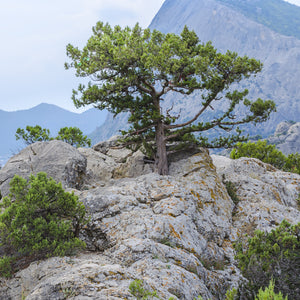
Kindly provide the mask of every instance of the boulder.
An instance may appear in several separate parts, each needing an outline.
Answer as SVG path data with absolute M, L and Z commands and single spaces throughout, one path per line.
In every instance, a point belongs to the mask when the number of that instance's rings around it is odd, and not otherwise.
M 18 154 L 12 157 L 0 171 L 0 189 L 2 196 L 6 196 L 9 191 L 9 181 L 17 174 L 27 179 L 31 174 L 36 174 L 39 172 L 45 172 L 50 176 L 54 178 L 57 182 L 61 182 L 64 188 L 71 188 L 80 189 L 83 183 L 86 170 L 86 158 L 79 153 L 77 149 L 66 143 L 57 140 L 46 142 L 38 142 L 30 145 L 24 149 Z

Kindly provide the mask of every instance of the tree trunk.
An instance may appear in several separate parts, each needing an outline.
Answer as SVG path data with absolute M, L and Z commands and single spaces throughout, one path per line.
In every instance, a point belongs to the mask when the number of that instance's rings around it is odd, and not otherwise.
M 160 175 L 168 175 L 168 163 L 165 136 L 163 124 L 160 120 L 156 127 L 156 141 L 157 151 L 155 159 L 155 163 L 157 171 Z

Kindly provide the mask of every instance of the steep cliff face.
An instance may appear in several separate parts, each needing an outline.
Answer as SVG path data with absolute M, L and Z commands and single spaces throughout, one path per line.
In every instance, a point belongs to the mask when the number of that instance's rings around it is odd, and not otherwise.
M 254 21 L 222 1 L 210 0 L 166 0 L 150 25 L 150 29 L 157 29 L 165 33 L 169 32 L 180 33 L 185 25 L 195 30 L 202 42 L 212 41 L 213 45 L 220 51 L 224 52 L 228 50 L 235 51 L 240 55 L 245 55 L 261 60 L 264 65 L 262 72 L 255 77 L 240 83 L 239 88 L 249 88 L 249 99 L 272 99 L 277 105 L 277 112 L 273 113 L 269 121 L 256 127 L 247 125 L 247 131 L 251 134 L 262 134 L 264 137 L 274 133 L 276 126 L 283 121 L 299 121 L 300 109 L 300 87 L 299 83 L 300 73 L 300 40 L 295 37 L 284 36 Z M 174 107 L 174 111 L 180 111 L 183 119 L 192 114 L 200 98 L 198 94 L 190 99 L 187 105 L 182 103 L 180 96 L 168 95 L 165 100 L 165 107 Z M 106 133 L 106 128 L 111 128 L 113 121 L 115 127 L 120 129 L 126 126 L 126 120 L 121 117 L 122 121 L 108 119 L 95 136 L 95 140 L 103 140 L 109 137 Z M 221 106 L 214 109 L 222 109 Z
M 143 154 L 109 148 L 114 143 L 110 141 L 98 145 L 92 149 L 73 149 L 78 153 L 67 154 L 70 161 L 83 154 L 88 162 L 83 173 L 86 183 L 81 190 L 72 189 L 84 203 L 91 216 L 90 222 L 80 236 L 87 242 L 87 251 L 71 258 L 53 258 L 33 263 L 27 269 L 20 271 L 10 280 L 0 279 L 0 299 L 20 299 L 25 296 L 29 300 L 48 299 L 134 299 L 129 291 L 129 283 L 136 279 L 143 279 L 146 290 L 156 290 L 160 299 L 193 299 L 199 295 L 206 299 L 223 299 L 226 291 L 244 280 L 234 258 L 233 242 L 246 233 L 250 234 L 256 229 L 269 230 L 285 219 L 294 224 L 300 221 L 300 213 L 297 207 L 297 199 L 300 192 L 300 176 L 279 171 L 255 159 L 240 159 L 235 161 L 218 156 L 211 158 L 206 150 L 200 148 L 195 155 L 185 153 L 170 163 L 170 176 L 161 176 L 153 173 L 151 167 L 143 162 Z M 235 205 L 229 196 L 222 180 L 222 174 L 238 186 L 239 203 Z M 56 167 L 56 177 L 65 171 L 62 165 L 59 171 Z M 46 148 L 54 147 L 51 142 L 46 144 Z M 0 169 L 0 174 L 4 179 L 5 173 Z M 47 173 L 51 173 L 51 165 Z

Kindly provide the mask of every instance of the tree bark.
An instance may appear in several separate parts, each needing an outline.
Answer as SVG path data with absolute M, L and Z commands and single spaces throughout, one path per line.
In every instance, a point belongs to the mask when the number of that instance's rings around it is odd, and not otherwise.
M 162 121 L 159 121 L 156 127 L 156 141 L 157 151 L 155 159 L 155 163 L 157 170 L 158 174 L 163 175 L 168 175 L 168 164 L 167 153 L 165 137 L 164 128 Z

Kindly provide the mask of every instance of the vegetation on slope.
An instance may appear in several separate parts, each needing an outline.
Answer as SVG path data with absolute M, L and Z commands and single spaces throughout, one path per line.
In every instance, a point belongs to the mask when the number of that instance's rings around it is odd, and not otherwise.
M 293 36 L 300 39 L 300 7 L 293 5 L 282 0 L 216 0 L 241 13 L 256 22 L 260 23 L 278 33 L 288 36 Z
M 60 183 L 56 183 L 52 177 L 48 178 L 46 173 L 40 172 L 36 176 L 31 175 L 28 181 L 17 175 L 10 181 L 10 194 L 1 201 L 0 206 L 0 276 L 8 277 L 18 270 L 26 266 L 33 261 L 53 256 L 61 256 L 74 254 L 78 250 L 85 247 L 85 243 L 78 238 L 79 232 L 83 225 L 87 223 L 86 211 L 84 206 L 73 193 L 65 192 Z
M 300 174 L 300 153 L 293 153 L 286 156 L 280 151 L 276 147 L 276 146 L 271 144 L 267 144 L 267 140 L 258 140 L 257 142 L 237 143 L 231 152 L 230 157 L 233 159 L 237 159 L 241 157 L 251 157 L 256 158 L 266 163 L 270 164 L 279 169 L 289 172 Z

